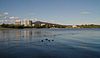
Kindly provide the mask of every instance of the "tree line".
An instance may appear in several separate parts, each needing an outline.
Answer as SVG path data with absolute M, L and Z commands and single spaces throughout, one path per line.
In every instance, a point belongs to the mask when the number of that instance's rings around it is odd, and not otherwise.
M 96 25 L 92 24 L 88 25 L 76 25 L 76 27 L 71 26 L 73 25 L 68 26 L 70 25 L 53 25 L 55 26 L 51 25 L 47 25 L 49 24 L 45 25 L 41 26 L 42 25 L 36 24 L 33 26 L 27 26 L 21 25 L 9 24 L 1 24 L 0 27 L 3 28 L 100 28 L 100 25 Z

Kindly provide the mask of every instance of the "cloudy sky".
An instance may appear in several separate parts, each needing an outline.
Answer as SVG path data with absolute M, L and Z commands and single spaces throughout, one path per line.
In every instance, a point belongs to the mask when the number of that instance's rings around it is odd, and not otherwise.
M 0 0 L 0 18 L 4 19 L 2 18 L 5 14 L 5 16 L 9 16 L 12 20 L 15 17 L 19 17 L 20 19 L 31 18 L 29 19 L 34 18 L 38 18 L 37 20 L 52 22 L 63 24 L 100 24 L 100 0 Z

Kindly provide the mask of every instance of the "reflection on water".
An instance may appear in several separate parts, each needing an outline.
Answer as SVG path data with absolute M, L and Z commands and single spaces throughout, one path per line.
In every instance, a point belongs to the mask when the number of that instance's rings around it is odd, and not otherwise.
M 9 30 L 9 29 L 7 30 L 0 30 L 0 58 L 100 58 L 100 29 L 15 29 Z

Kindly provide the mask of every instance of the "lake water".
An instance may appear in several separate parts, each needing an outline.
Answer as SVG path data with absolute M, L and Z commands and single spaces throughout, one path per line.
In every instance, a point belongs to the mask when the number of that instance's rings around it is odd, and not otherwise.
M 100 29 L 8 29 L 6 30 L 0 30 L 0 58 L 100 58 Z

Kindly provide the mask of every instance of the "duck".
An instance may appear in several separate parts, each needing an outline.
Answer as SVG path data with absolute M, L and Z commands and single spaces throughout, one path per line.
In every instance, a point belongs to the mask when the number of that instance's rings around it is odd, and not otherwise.
M 49 40 L 47 38 L 44 40 Z
M 43 42 L 43 40 L 40 41 Z
M 52 41 L 54 41 L 53 39 Z
M 50 42 L 50 40 L 47 41 Z

